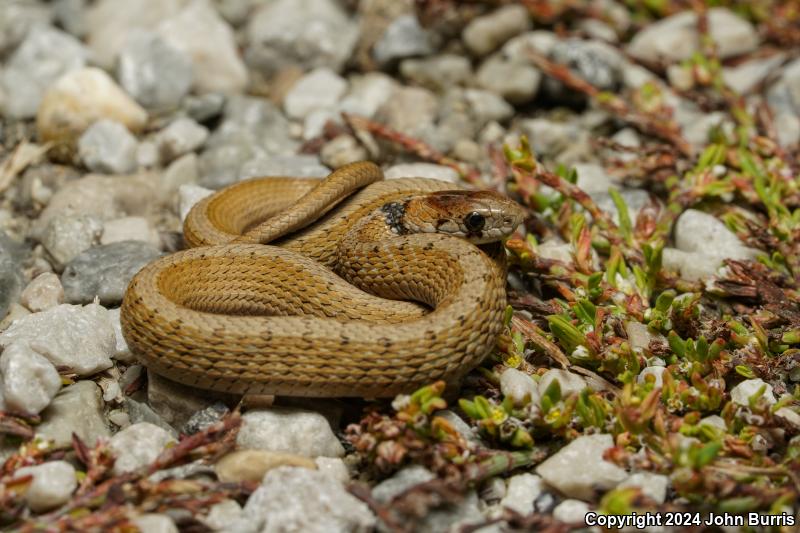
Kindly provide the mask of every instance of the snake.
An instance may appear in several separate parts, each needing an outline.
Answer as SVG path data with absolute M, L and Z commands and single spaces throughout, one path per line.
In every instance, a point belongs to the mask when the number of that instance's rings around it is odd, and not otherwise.
M 468 190 L 449 182 L 427 178 L 385 179 L 379 165 L 364 161 L 341 166 L 325 178 L 263 177 L 240 181 L 208 196 L 193 206 L 183 224 L 186 248 L 145 265 L 131 280 L 124 295 L 120 315 L 123 335 L 134 355 L 151 371 L 177 383 L 224 393 L 316 397 L 382 398 L 408 393 L 434 381 L 457 382 L 492 350 L 502 329 L 506 302 L 503 240 L 524 220 L 525 210 L 514 201 L 495 191 Z

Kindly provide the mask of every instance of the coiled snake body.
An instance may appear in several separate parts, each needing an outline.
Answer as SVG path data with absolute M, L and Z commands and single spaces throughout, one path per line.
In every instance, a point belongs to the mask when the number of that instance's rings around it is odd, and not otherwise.
M 183 231 L 191 248 L 156 260 L 141 270 L 128 285 L 121 311 L 122 331 L 132 351 L 153 371 L 180 383 L 224 392 L 300 396 L 341 396 L 384 397 L 410 391 L 436 379 L 456 380 L 480 362 L 496 341 L 506 300 L 504 269 L 474 244 L 498 240 L 511 233 L 523 218 L 522 207 L 496 193 L 453 190 L 454 184 L 417 177 L 382 181 L 380 168 L 370 163 L 354 163 L 338 170 L 325 179 L 265 178 L 238 183 L 199 202 L 188 215 Z

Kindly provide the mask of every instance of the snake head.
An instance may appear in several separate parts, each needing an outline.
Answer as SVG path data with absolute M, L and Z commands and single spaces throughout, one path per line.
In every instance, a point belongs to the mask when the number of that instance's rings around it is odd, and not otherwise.
M 524 219 L 526 215 L 524 208 L 512 200 L 494 191 L 471 191 L 455 190 L 453 191 L 441 191 L 413 197 L 402 203 L 402 216 L 396 218 L 401 233 L 442 233 L 464 238 L 475 244 L 482 244 L 501 240 L 509 236 Z

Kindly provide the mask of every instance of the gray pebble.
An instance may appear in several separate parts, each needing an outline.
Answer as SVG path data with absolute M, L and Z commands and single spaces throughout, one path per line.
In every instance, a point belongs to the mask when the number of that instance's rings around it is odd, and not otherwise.
M 410 14 L 398 17 L 389 25 L 380 39 L 373 47 L 373 57 L 379 65 L 385 66 L 396 60 L 412 57 L 431 55 L 435 50 L 433 34 L 421 26 L 415 15 Z
M 103 413 L 103 404 L 101 389 L 93 381 L 85 380 L 75 383 L 61 390 L 42 414 L 43 421 L 37 428 L 36 435 L 45 439 L 52 439 L 57 447 L 70 445 L 73 431 L 89 446 L 94 446 L 97 439 L 110 436 Z
M 470 62 L 467 58 L 453 54 L 443 54 L 421 59 L 406 59 L 400 65 L 400 71 L 403 77 L 419 85 L 438 92 L 442 92 L 451 87 L 466 84 L 472 75 L 472 68 Z
M 0 231 L 0 317 L 5 317 L 12 303 L 17 302 L 25 285 L 25 279 L 22 269 L 22 265 L 28 256 L 30 252 L 29 248 L 9 238 L 4 232 Z
M 113 174 L 124 174 L 132 171 L 136 168 L 138 141 L 125 126 L 113 120 L 104 119 L 96 122 L 87 129 L 81 136 L 78 142 L 79 155 L 87 168 L 94 172 Z

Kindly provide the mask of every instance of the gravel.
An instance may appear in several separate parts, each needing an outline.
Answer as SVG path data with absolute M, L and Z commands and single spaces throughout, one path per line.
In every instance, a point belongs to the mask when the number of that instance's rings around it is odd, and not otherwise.
M 322 456 L 333 457 L 340 457 L 344 455 L 344 450 L 324 416 L 315 412 L 281 408 L 252 410 L 243 415 L 243 425 L 236 442 L 240 448 L 246 448 L 298 454 L 310 457 Z

